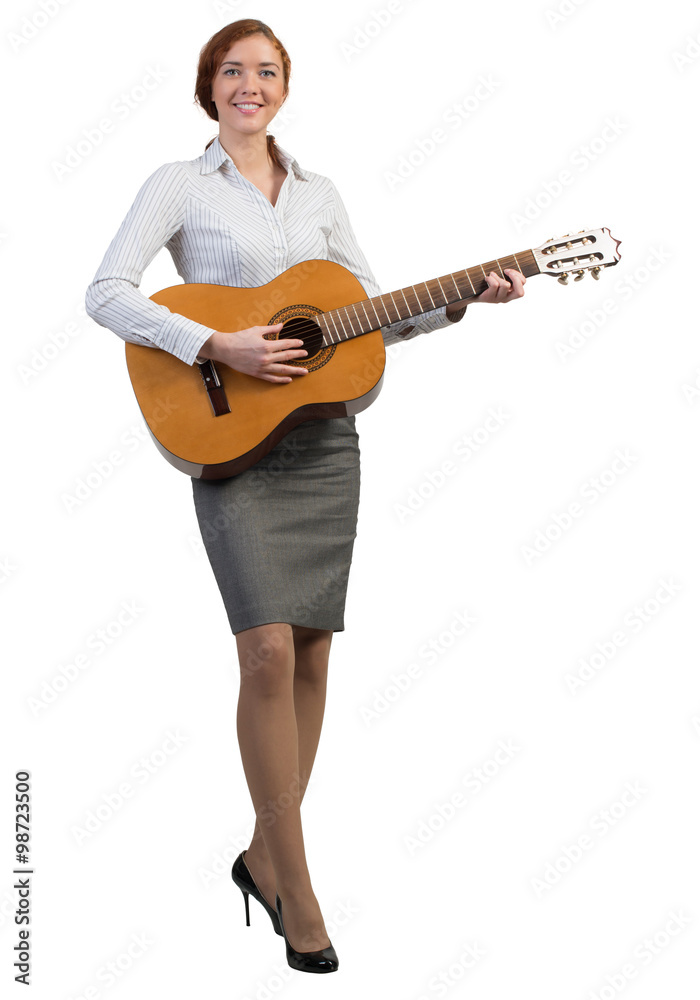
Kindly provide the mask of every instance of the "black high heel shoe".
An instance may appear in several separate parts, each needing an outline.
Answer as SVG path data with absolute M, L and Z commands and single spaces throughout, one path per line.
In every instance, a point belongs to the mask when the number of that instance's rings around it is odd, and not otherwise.
M 288 965 L 295 970 L 314 973 L 324 973 L 337 971 L 339 963 L 337 955 L 332 943 L 324 949 L 308 952 L 299 952 L 292 948 L 286 935 L 282 919 L 282 903 L 280 897 L 276 894 L 276 908 L 285 941 Z
M 278 935 L 283 935 L 279 918 L 276 911 L 267 901 L 257 886 L 243 858 L 244 850 L 234 861 L 231 874 L 234 882 L 241 890 L 244 897 L 246 917 L 246 925 L 250 926 L 248 895 L 251 895 L 260 902 L 270 917 L 275 931 Z

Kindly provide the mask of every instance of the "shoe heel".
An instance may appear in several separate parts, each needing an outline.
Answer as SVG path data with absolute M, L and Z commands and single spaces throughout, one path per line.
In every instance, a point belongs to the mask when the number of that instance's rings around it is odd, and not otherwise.
M 269 915 L 275 931 L 278 935 L 283 936 L 276 909 L 270 906 L 265 898 L 260 892 L 245 863 L 244 856 L 246 852 L 242 852 L 233 863 L 231 874 L 234 882 L 241 890 L 244 896 L 246 912 L 246 925 L 250 927 L 249 908 L 249 895 L 258 900 Z

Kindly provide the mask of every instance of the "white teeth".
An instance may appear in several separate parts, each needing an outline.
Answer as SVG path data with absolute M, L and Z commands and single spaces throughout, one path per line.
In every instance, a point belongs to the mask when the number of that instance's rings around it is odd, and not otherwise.
M 237 104 L 236 106 L 243 109 L 248 110 L 254 110 L 256 109 L 260 106 L 256 104 Z

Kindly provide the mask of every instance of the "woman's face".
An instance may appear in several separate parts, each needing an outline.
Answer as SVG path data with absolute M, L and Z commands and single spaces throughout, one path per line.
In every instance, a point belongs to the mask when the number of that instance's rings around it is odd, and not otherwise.
M 279 109 L 285 98 L 284 75 L 280 53 L 264 35 L 254 35 L 237 41 L 225 54 L 212 83 L 212 98 L 217 108 L 222 136 L 248 135 L 264 131 Z

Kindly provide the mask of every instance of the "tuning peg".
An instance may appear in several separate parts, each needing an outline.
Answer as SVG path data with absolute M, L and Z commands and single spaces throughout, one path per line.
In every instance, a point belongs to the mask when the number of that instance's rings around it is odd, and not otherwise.
M 559 283 L 566 285 L 568 284 L 568 275 L 565 271 L 564 273 L 560 275 L 558 279 L 557 279 Z
M 594 279 L 598 280 L 600 276 L 601 267 L 597 266 L 593 268 L 592 268 L 591 272 Z
M 579 281 L 583 278 L 585 274 L 585 270 L 578 270 L 576 277 L 574 279 L 575 281 Z

